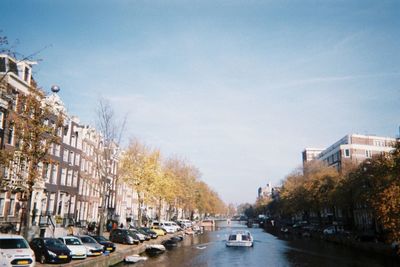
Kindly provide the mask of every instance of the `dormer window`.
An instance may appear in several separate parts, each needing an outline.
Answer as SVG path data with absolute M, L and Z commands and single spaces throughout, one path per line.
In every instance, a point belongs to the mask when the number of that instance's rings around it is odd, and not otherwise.
M 0 73 L 5 73 L 6 71 L 6 58 L 4 57 L 0 57 Z
M 11 72 L 18 76 L 18 68 L 16 62 L 10 59 L 8 59 L 8 66 L 9 72 Z
M 24 70 L 24 81 L 28 83 L 29 83 L 30 73 L 30 69 L 27 67 L 25 67 Z

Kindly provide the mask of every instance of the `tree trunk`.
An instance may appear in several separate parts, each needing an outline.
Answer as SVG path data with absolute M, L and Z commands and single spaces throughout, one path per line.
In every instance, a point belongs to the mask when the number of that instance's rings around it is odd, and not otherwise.
M 162 200 L 163 199 L 159 198 L 159 202 L 157 211 L 157 215 L 159 219 L 160 222 L 161 220 L 161 214 L 162 204 Z
M 140 192 L 137 192 L 138 198 L 138 227 L 141 227 L 142 225 L 142 203 L 143 205 L 142 201 L 143 202 L 140 196 Z
M 104 227 L 106 222 L 106 211 L 107 199 L 106 194 L 103 194 L 102 209 L 101 213 L 100 214 L 100 219 L 99 224 L 97 230 L 97 234 L 99 235 L 103 235 L 104 229 L 105 231 Z M 104 191 L 105 193 L 105 190 Z
M 31 240 L 30 232 L 31 226 L 31 219 L 30 221 L 31 216 L 30 215 L 31 211 L 32 195 L 32 190 L 33 192 L 32 186 L 29 186 L 29 188 L 27 194 L 25 204 L 25 210 L 22 210 L 21 223 L 21 227 L 20 234 L 22 234 L 26 240 Z

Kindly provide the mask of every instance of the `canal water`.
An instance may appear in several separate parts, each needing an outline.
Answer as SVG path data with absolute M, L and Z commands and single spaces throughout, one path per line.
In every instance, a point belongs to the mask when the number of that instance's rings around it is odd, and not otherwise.
M 178 246 L 162 254 L 155 257 L 151 257 L 146 261 L 133 264 L 119 264 L 118 267 L 126 266 L 155 267 L 226 267 L 236 266 L 245 267 L 257 267 L 261 266 L 282 267 L 296 266 L 319 267 L 361 267 L 400 266 L 399 262 L 395 262 L 391 259 L 354 250 L 326 242 L 309 239 L 283 240 L 265 232 L 259 228 L 255 228 L 247 229 L 243 224 L 233 224 L 231 225 L 223 225 L 212 231 L 205 231 L 204 234 L 191 237 L 186 237 L 184 241 L 180 242 Z M 225 241 L 230 232 L 241 228 L 245 228 L 251 232 L 255 241 L 253 247 L 249 248 L 229 248 L 225 246 Z

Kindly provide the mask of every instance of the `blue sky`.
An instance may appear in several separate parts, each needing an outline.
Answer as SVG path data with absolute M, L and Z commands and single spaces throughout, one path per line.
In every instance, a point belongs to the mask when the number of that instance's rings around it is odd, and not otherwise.
M 179 155 L 198 167 L 202 173 L 202 179 L 215 189 L 227 203 L 255 202 L 258 187 L 270 182 L 277 185 L 289 173 L 301 164 L 301 151 L 306 147 L 326 147 L 349 133 L 372 134 L 395 137 L 400 122 L 400 1 L 130 1 L 126 0 L 106 1 L 18 1 L 4 0 L 1 5 L 0 28 L 11 41 L 18 39 L 17 50 L 26 56 L 49 45 L 36 58 L 42 60 L 35 70 L 35 78 L 43 88 L 49 89 L 52 84 L 57 84 L 62 88 L 60 94 L 69 112 L 80 117 L 82 122 L 93 123 L 96 105 L 99 95 L 109 99 L 119 115 L 129 114 L 126 139 L 134 136 L 155 147 L 159 147 L 166 156 Z

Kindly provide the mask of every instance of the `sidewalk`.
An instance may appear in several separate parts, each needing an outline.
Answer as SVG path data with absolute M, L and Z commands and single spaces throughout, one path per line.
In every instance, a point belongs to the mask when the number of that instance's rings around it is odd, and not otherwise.
M 137 245 L 131 245 L 119 244 L 115 243 L 117 248 L 115 252 L 112 253 L 107 256 L 104 255 L 92 257 L 88 257 L 83 260 L 73 260 L 69 263 L 63 264 L 42 264 L 37 261 L 35 266 L 41 266 L 39 267 L 48 266 L 69 266 L 92 267 L 106 267 L 111 266 L 123 261 L 125 257 L 135 254 L 139 254 L 145 252 L 146 245 L 155 244 L 161 244 L 162 241 L 167 240 L 174 236 L 181 234 L 179 233 L 177 234 L 169 234 L 165 236 L 160 236 L 156 239 L 152 239 L 144 242 Z M 104 233 L 104 237 L 108 238 L 109 233 Z

